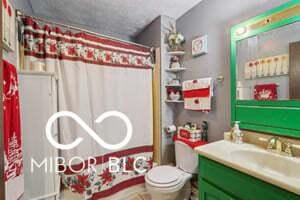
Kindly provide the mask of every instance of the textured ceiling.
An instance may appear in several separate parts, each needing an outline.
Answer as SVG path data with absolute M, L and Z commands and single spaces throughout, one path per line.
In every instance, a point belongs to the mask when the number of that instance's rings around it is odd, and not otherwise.
M 82 27 L 89 27 L 89 29 L 95 31 L 105 34 L 125 38 L 133 37 L 137 34 L 154 19 L 160 15 L 165 15 L 177 19 L 202 0 L 16 0 L 14 1 L 22 7 L 26 4 L 25 10 L 28 10 L 35 15 L 44 17 L 61 22 L 79 26 Z

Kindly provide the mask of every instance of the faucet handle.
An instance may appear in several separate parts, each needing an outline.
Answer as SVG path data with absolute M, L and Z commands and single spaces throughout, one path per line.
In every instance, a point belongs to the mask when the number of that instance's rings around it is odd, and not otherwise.
M 293 155 L 291 145 L 292 147 L 291 143 L 285 143 L 285 147 L 284 152 L 287 153 L 288 156 L 292 157 Z

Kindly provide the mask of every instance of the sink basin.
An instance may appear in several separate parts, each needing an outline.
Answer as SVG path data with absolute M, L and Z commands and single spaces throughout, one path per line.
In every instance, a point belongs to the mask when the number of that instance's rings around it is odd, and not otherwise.
M 250 168 L 254 170 L 258 170 L 264 173 L 268 174 L 272 176 L 292 179 L 292 180 L 300 183 L 300 163 L 299 159 L 295 158 L 291 158 L 278 155 L 273 153 L 260 151 L 250 150 L 237 150 L 231 152 L 232 160 L 238 163 L 242 163 L 246 165 Z
M 284 189 L 288 191 L 293 192 L 300 195 L 300 157 L 289 157 L 270 152 L 255 145 L 246 143 L 242 144 L 237 144 L 227 141 L 223 140 L 199 147 L 194 150 L 202 156 L 203 156 L 239 171 Z

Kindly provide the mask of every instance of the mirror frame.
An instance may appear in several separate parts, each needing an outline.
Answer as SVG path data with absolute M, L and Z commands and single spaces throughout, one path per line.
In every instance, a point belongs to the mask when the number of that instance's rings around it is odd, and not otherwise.
M 237 121 L 241 121 L 241 128 L 243 129 L 280 135 L 290 136 L 300 138 L 300 100 L 267 101 L 245 100 L 236 100 L 236 65 L 237 43 L 238 41 L 252 37 L 262 33 L 268 31 L 290 24 L 300 21 L 300 0 L 293 0 L 289 2 L 237 25 L 231 28 L 231 122 Z

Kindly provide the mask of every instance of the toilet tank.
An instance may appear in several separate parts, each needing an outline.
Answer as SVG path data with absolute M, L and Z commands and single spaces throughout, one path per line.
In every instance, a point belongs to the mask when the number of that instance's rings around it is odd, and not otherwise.
M 184 143 L 179 141 L 175 141 L 175 148 L 176 166 L 178 167 L 184 171 L 188 173 L 196 174 L 197 173 L 198 163 L 198 157 L 197 155 L 191 147 Z

